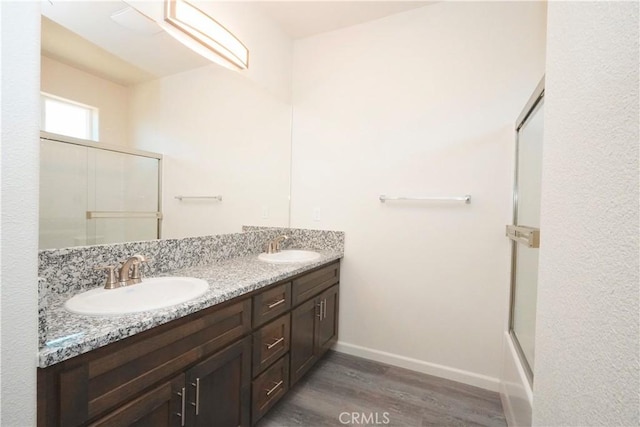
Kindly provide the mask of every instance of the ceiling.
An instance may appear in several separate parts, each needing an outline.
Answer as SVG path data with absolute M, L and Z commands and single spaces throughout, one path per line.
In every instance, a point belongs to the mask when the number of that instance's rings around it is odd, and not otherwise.
M 277 23 L 293 40 L 335 30 L 378 19 L 400 12 L 425 6 L 435 2 L 433 1 L 272 1 L 260 1 L 256 3 L 264 13 Z
M 42 42 L 43 54 L 68 64 L 104 77 L 121 84 L 129 85 L 177 73 L 209 64 L 208 60 L 188 49 L 163 31 L 143 33 L 123 26 L 111 19 L 111 15 L 128 8 L 129 4 L 116 0 L 108 1 L 56 1 L 51 4 L 47 1 L 42 1 L 41 14 L 50 21 L 43 19 Z M 142 15 L 137 13 L 139 19 L 149 21 Z M 90 53 L 92 49 L 98 53 Z
M 157 78 L 154 74 L 149 73 L 88 41 L 75 33 L 43 16 L 42 23 L 41 48 L 43 55 L 63 63 L 72 65 L 76 68 L 125 86 L 139 83 Z
M 42 50 L 44 55 L 123 85 L 131 85 L 210 64 L 208 60 L 188 49 L 159 28 L 150 17 L 162 20 L 163 2 L 159 0 L 121 0 L 85 1 L 42 1 L 41 8 L 43 17 L 42 34 Z M 291 38 L 297 39 L 358 24 L 427 5 L 434 2 L 425 1 L 254 1 L 242 3 L 251 3 L 283 29 Z M 123 13 L 136 25 L 128 28 L 114 21 L 111 16 L 127 9 L 132 5 L 143 13 Z

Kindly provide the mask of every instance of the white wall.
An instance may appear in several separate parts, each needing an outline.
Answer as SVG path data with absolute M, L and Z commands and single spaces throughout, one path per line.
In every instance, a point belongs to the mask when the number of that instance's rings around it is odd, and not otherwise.
M 238 72 L 283 102 L 290 103 L 291 89 L 291 70 L 292 41 L 282 30 L 282 29 L 263 13 L 259 6 L 250 2 L 216 1 L 197 2 L 193 3 L 215 18 L 236 35 L 249 50 L 249 69 Z
M 40 34 L 40 4 L 36 2 L 0 2 L 1 74 L 1 146 L 2 150 L 1 167 L 1 249 L 0 348 L 0 377 L 1 389 L 0 424 L 4 426 L 27 426 L 36 424 L 37 311 L 38 179 Z
M 501 359 L 502 335 L 507 315 L 509 276 L 509 244 L 503 233 L 505 224 L 510 223 L 515 119 L 544 72 L 545 3 L 448 3 L 442 2 L 368 23 L 298 41 L 294 43 L 292 221 L 294 227 L 337 229 L 346 231 L 346 249 L 341 282 L 341 331 L 337 349 L 497 390 Z M 472 204 L 456 203 L 378 202 L 379 194 L 403 196 L 450 196 L 472 194 Z M 312 220 L 315 209 L 320 221 Z
M 212 65 L 181 73 L 133 87 L 131 92 L 130 117 L 131 128 L 130 139 L 136 147 L 164 154 L 163 207 L 163 237 L 170 238 L 241 231 L 241 224 L 273 226 L 288 226 L 289 213 L 291 116 L 290 92 L 291 40 L 272 26 L 248 14 L 235 16 L 238 22 L 255 22 L 255 28 L 238 36 L 251 48 L 252 74 L 241 73 Z M 223 195 L 223 201 L 177 201 L 174 196 L 219 195 Z M 278 81 L 284 77 L 290 85 Z M 274 56 L 267 62 L 270 52 Z
M 96 76 L 55 60 L 43 55 L 41 65 L 41 91 L 95 107 L 99 108 L 99 141 L 110 144 L 119 145 L 128 145 L 128 88 L 124 86 Z
M 638 3 L 610 2 L 549 2 L 548 18 L 547 95 L 545 118 L 541 229 L 542 233 L 539 276 L 533 421 L 535 425 L 640 425 L 639 376 L 639 222 L 638 171 L 639 157 L 638 104 L 639 58 Z
M 284 102 L 290 102 L 291 82 L 291 40 L 272 20 L 263 13 L 259 5 L 254 2 L 238 1 L 225 1 L 193 0 L 190 2 L 209 15 L 213 17 L 238 38 L 249 50 L 249 68 L 244 70 L 236 71 L 236 73 L 252 81 L 259 86 Z M 164 21 L 164 0 L 129 0 L 128 3 L 147 16 L 159 22 Z

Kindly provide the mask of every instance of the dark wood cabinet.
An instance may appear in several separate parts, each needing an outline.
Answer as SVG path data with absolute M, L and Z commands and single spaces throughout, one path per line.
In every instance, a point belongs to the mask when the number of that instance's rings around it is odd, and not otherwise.
M 290 356 L 291 360 L 290 379 L 292 387 L 313 365 L 317 359 L 317 337 L 315 333 L 316 318 L 319 316 L 319 303 L 317 299 L 312 299 L 294 309 L 291 314 L 291 335 Z
M 142 395 L 155 386 L 185 372 L 192 366 L 250 333 L 251 329 L 251 299 L 244 299 L 237 301 L 230 301 L 218 307 L 212 307 L 49 367 L 38 371 L 38 426 L 78 426 L 106 416 Z
M 302 304 L 293 310 L 291 316 L 291 369 L 290 376 L 292 387 L 337 340 L 338 330 L 338 309 L 339 285 L 335 285 L 314 298 Z
M 316 296 L 321 292 L 339 282 L 339 263 L 333 263 L 301 276 L 293 280 L 292 285 L 292 305 L 295 306 L 311 298 Z
M 317 322 L 317 348 L 318 357 L 321 357 L 336 342 L 338 335 L 339 292 L 339 286 L 334 286 L 321 294 L 318 298 L 320 307 L 322 311 Z
M 253 326 L 257 327 L 275 318 L 288 311 L 291 307 L 291 282 L 273 287 L 254 296 L 253 299 Z
M 140 396 L 104 417 L 91 423 L 91 427 L 125 426 L 138 427 L 190 426 L 199 427 L 227 427 L 248 426 L 250 418 L 251 356 L 251 338 L 247 337 L 196 364 L 186 372 Z
M 38 427 L 117 426 L 236 427 L 254 424 L 281 399 L 293 384 L 301 378 L 336 340 L 338 332 L 339 260 L 287 280 L 230 300 L 43 369 L 38 369 Z
M 256 378 L 253 382 L 252 389 L 252 424 L 254 424 L 276 403 L 280 400 L 289 389 L 289 356 L 284 356 Z
M 140 427 L 171 427 L 182 426 L 183 409 L 182 404 L 185 391 L 185 376 L 181 374 L 170 381 L 164 383 L 130 402 L 108 415 L 90 424 L 90 427 L 113 427 L 117 426 Z
M 225 427 L 248 426 L 250 422 L 251 352 L 251 337 L 246 338 L 209 357 L 186 372 L 187 401 L 186 422 L 187 426 L 206 427 Z
M 253 334 L 253 376 L 257 375 L 289 351 L 290 337 L 290 315 L 287 313 L 276 320 L 264 326 Z

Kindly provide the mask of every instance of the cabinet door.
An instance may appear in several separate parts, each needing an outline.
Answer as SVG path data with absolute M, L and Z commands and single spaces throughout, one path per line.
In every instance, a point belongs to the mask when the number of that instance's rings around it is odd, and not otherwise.
M 227 427 L 248 426 L 250 422 L 251 350 L 251 337 L 247 337 L 197 364 L 186 373 L 187 393 L 187 424 L 191 426 L 214 427 Z
M 316 320 L 319 313 L 319 300 L 315 298 L 301 305 L 292 311 L 291 316 L 291 338 L 290 351 L 291 365 L 290 374 L 291 386 L 296 383 L 298 379 L 304 375 L 317 359 L 317 335 L 315 334 Z
M 182 374 L 172 380 L 161 385 L 133 400 L 104 417 L 90 424 L 91 427 L 123 426 L 140 427 L 175 427 L 182 426 L 183 408 L 182 401 L 185 390 L 185 376 Z
M 321 315 L 317 324 L 318 347 L 317 348 L 318 357 L 322 356 L 335 342 L 338 336 L 338 319 L 339 297 L 339 286 L 334 286 L 321 294 L 318 298 L 321 303 Z

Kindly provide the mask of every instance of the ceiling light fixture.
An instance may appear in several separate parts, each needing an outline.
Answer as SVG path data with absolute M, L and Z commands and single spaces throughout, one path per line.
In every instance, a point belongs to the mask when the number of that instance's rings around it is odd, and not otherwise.
M 247 69 L 249 52 L 239 39 L 211 17 L 196 7 L 183 0 L 165 0 L 165 24 L 163 28 L 171 35 L 186 46 L 212 61 L 225 66 L 231 65 L 240 69 Z

